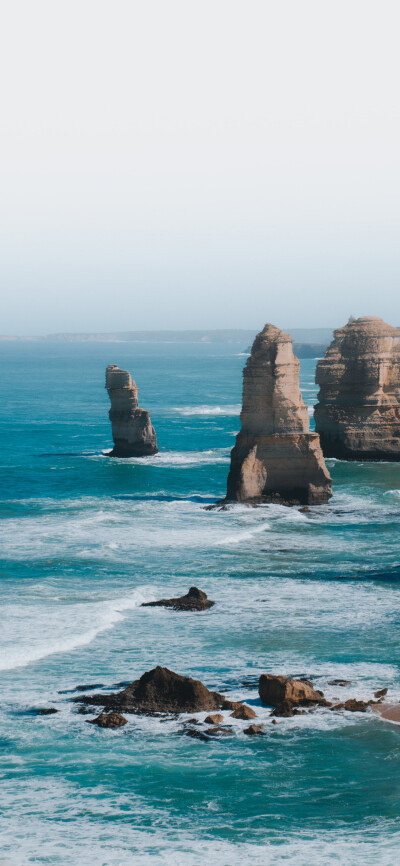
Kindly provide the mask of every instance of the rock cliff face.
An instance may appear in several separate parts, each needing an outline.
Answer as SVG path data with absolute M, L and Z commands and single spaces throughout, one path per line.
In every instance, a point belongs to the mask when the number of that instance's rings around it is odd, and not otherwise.
M 320 388 L 318 403 L 315 409 L 315 422 L 325 456 L 344 459 L 365 460 L 389 460 L 400 461 L 400 331 L 375 317 L 364 317 L 352 321 L 334 332 L 334 339 L 317 366 L 316 381 Z
M 111 403 L 109 415 L 112 425 L 112 431 L 114 446 L 111 456 L 118 457 L 144 456 L 154 454 L 158 451 L 155 431 L 152 425 L 149 412 L 140 408 L 138 402 L 138 389 L 129 372 L 122 370 L 116 365 L 108 365 L 106 372 L 106 386 Z
M 231 455 L 231 466 L 228 479 L 227 500 L 245 501 L 258 500 L 291 504 L 319 504 L 327 502 L 332 494 L 330 477 L 325 465 L 318 434 L 309 432 L 309 418 L 299 390 L 299 363 L 293 353 L 291 336 L 268 323 L 262 332 L 257 335 L 244 371 L 243 394 L 243 406 L 241 416 L 241 428 Z

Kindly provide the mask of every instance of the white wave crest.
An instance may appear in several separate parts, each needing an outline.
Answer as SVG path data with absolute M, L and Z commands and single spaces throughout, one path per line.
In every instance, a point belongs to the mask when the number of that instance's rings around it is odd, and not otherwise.
M 173 407 L 172 411 L 184 416 L 240 416 L 241 406 L 240 404 L 231 404 L 224 406 L 215 406 L 207 405 L 189 406 Z
M 138 589 L 128 596 L 105 601 L 68 604 L 55 604 L 50 602 L 29 606 L 17 604 L 9 605 L 3 609 L 3 623 L 1 647 L 0 670 L 5 671 L 23 667 L 58 653 L 67 653 L 89 644 L 101 633 L 111 628 L 123 618 L 124 611 L 137 607 L 148 597 L 149 591 L 147 586 L 144 591 Z

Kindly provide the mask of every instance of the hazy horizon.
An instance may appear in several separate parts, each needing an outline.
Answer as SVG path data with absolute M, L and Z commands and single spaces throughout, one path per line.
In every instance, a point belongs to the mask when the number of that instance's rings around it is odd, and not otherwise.
M 183 0 L 150 3 L 73 0 L 68 4 L 19 0 L 3 9 L 0 62 L 4 86 L 0 123 L 2 204 L 0 208 L 2 305 L 0 331 L 5 335 L 213 328 L 259 328 L 268 320 L 283 328 L 338 327 L 352 316 L 377 315 L 394 325 L 400 322 L 399 175 L 400 125 L 397 86 L 399 75 L 397 36 L 400 16 L 397 4 L 339 0 L 334 6 L 310 0 L 280 4 L 258 0 L 189 4 Z

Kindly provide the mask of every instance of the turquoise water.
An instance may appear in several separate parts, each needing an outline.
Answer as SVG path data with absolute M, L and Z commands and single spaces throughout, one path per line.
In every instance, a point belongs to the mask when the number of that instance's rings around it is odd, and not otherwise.
M 246 358 L 241 345 L 68 344 L 0 343 L 1 502 L 1 628 L 0 643 L 1 703 L 0 864 L 161 864 L 324 863 L 392 864 L 400 850 L 400 728 L 369 714 L 334 714 L 322 710 L 269 725 L 268 711 L 258 705 L 257 681 L 261 671 L 307 676 L 330 697 L 370 697 L 377 688 L 388 686 L 392 699 L 400 699 L 399 655 L 400 503 L 400 465 L 328 462 L 335 486 L 332 502 L 307 514 L 275 505 L 252 509 L 238 505 L 224 512 L 205 511 L 203 506 L 224 494 L 231 450 L 239 424 L 242 367 Z M 89 726 L 68 700 L 80 684 L 129 682 L 158 663 L 199 678 L 208 686 L 247 700 L 266 721 L 267 736 L 253 739 L 242 735 L 246 722 L 235 721 L 233 737 L 206 743 L 181 736 L 182 722 L 132 717 L 123 730 L 105 731 Z M 151 411 L 160 446 L 159 456 L 121 461 L 102 456 L 101 451 L 112 447 L 104 375 L 108 362 L 130 369 L 140 386 L 140 403 Z M 184 593 L 194 583 L 217 602 L 210 612 L 189 614 L 139 607 L 140 601 Z M 311 408 L 315 400 L 314 361 L 304 360 L 300 371 L 304 398 Z M 338 677 L 353 681 L 350 688 L 329 687 L 328 680 Z M 34 708 L 57 706 L 57 716 L 36 716 Z

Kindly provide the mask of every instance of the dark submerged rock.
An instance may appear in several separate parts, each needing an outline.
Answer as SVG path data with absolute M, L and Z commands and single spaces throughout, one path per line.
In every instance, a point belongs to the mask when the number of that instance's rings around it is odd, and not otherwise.
M 205 731 L 205 734 L 211 737 L 220 736 L 233 736 L 232 731 L 226 728 L 218 726 L 217 726 L 210 728 Z
M 159 606 L 168 607 L 178 611 L 200 611 L 208 609 L 216 603 L 208 599 L 206 593 L 200 590 L 196 587 L 191 587 L 186 595 L 181 597 L 166 599 L 144 603 L 140 606 L 145 606 L 154 607 Z
M 347 681 L 342 679 L 335 679 L 333 680 L 328 682 L 328 685 L 335 685 L 343 687 L 349 686 L 351 685 L 351 681 Z
M 196 739 L 206 742 L 210 741 L 209 740 L 209 737 L 203 732 L 199 730 L 192 729 L 188 729 L 183 731 L 184 735 Z
M 38 710 L 37 713 L 39 715 L 43 715 L 45 716 L 54 714 L 58 712 L 59 711 L 55 708 L 52 707 L 48 708 L 43 708 Z

